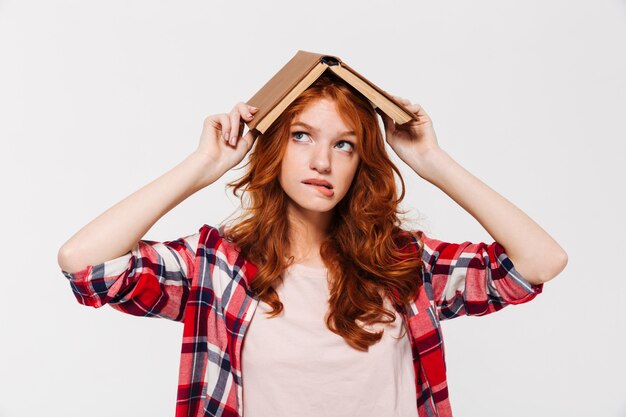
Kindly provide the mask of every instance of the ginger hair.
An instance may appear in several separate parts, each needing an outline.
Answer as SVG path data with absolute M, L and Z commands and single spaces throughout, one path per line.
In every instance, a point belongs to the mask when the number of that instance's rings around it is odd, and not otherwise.
M 416 297 L 421 284 L 421 249 L 412 233 L 402 229 L 399 215 L 404 214 L 398 207 L 405 194 L 405 186 L 399 170 L 390 159 L 385 149 L 384 139 L 375 110 L 366 98 L 353 88 L 332 74 L 327 72 L 299 96 L 262 135 L 258 136 L 250 153 L 245 174 L 239 179 L 228 184 L 235 196 L 242 190 L 240 197 L 244 213 L 224 233 L 224 238 L 236 245 L 244 258 L 257 266 L 257 272 L 250 285 L 260 299 L 272 307 L 269 316 L 274 317 L 282 312 L 283 306 L 275 289 L 282 281 L 282 273 L 294 260 L 289 255 L 289 226 L 287 218 L 288 197 L 278 182 L 282 159 L 290 136 L 290 126 L 295 117 L 316 100 L 324 98 L 333 100 L 344 122 L 355 131 L 358 138 L 356 148 L 360 161 L 352 183 L 346 195 L 335 207 L 326 240 L 321 244 L 320 254 L 328 269 L 330 296 L 326 325 L 333 332 L 341 336 L 353 348 L 364 351 L 381 339 L 382 331 L 371 333 L 358 324 L 393 323 L 395 315 L 383 307 L 383 296 L 389 296 L 394 304 L 407 303 Z M 397 195 L 394 173 L 398 176 L 402 192 Z M 248 196 L 249 204 L 243 204 L 244 193 Z

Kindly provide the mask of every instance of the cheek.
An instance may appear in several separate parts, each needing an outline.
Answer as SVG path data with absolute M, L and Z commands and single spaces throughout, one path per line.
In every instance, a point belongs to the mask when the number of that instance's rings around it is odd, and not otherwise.
M 354 164 L 350 165 L 346 170 L 344 178 L 346 178 L 346 186 L 348 189 L 354 180 L 359 165 L 357 160 Z
M 302 163 L 295 158 L 293 154 L 286 153 L 282 160 L 279 175 L 279 182 L 284 190 L 286 185 L 289 189 L 289 184 L 296 180 L 300 177 L 299 172 L 302 168 Z
M 298 173 L 298 171 L 307 166 L 305 163 L 306 159 L 302 153 L 297 152 L 297 150 L 290 150 L 290 147 L 288 146 L 282 159 L 281 164 L 281 175 L 285 178 L 289 178 L 289 175 Z
M 294 172 L 294 168 L 296 165 L 293 160 L 292 158 L 287 155 L 285 155 L 281 162 L 281 166 L 280 177 L 284 179 L 288 179 Z

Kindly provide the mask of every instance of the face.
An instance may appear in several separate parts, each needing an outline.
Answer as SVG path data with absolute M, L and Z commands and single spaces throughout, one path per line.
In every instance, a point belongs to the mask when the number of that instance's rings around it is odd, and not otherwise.
M 360 159 L 356 151 L 357 137 L 343 121 L 339 115 L 334 101 L 323 98 L 312 103 L 292 121 L 287 147 L 281 166 L 279 181 L 284 191 L 290 199 L 290 210 L 295 210 L 305 215 L 314 215 L 320 213 L 329 213 L 340 202 L 347 192 L 353 180 Z M 327 187 L 312 184 L 325 183 Z

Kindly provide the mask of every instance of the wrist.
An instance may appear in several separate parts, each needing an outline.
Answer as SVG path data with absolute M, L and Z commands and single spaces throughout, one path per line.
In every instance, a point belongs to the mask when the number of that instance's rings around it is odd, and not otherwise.
M 217 160 L 209 156 L 197 152 L 193 152 L 185 159 L 184 163 L 190 165 L 192 170 L 196 173 L 196 188 L 199 190 L 211 184 L 219 179 L 225 172 L 222 166 L 218 162 Z
M 422 178 L 432 183 L 435 181 L 445 167 L 450 165 L 450 160 L 452 159 L 444 150 L 439 147 L 434 147 L 411 157 L 409 164 L 414 171 Z

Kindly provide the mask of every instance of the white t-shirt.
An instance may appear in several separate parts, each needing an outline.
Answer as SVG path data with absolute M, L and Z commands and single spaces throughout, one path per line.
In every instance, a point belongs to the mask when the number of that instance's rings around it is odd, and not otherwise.
M 327 328 L 325 322 L 328 306 L 329 290 L 326 269 L 294 264 L 285 271 L 283 283 L 276 290 L 285 309 L 279 316 L 269 319 L 266 313 L 272 309 L 265 303 L 260 301 L 245 335 L 242 351 L 243 411 L 244 417 L 317 417 L 350 416 L 369 417 L 392 416 L 417 417 L 415 375 L 408 332 L 404 331 L 402 317 L 396 313 L 396 321 L 390 324 L 377 323 L 373 326 L 364 326 L 368 331 L 384 329 L 383 337 L 366 352 L 358 351 L 347 344 L 344 339 Z M 389 300 L 385 298 L 385 308 L 395 312 Z

